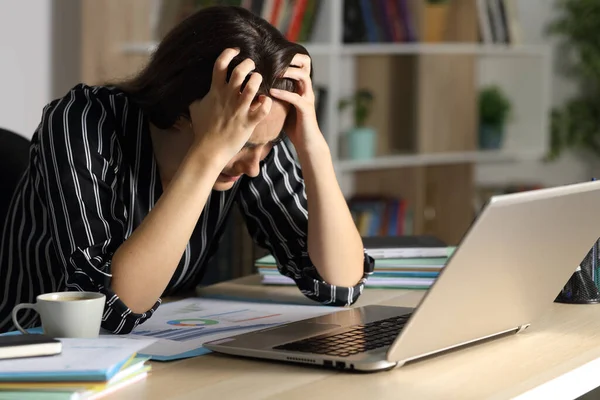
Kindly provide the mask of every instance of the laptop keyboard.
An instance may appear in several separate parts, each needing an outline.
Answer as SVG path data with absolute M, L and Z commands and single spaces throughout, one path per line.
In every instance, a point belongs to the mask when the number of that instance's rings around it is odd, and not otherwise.
M 406 315 L 398 316 L 361 325 L 353 326 L 348 330 L 338 334 L 318 336 L 284 344 L 276 347 L 273 349 L 327 355 L 341 357 L 345 357 L 364 352 L 391 345 L 411 315 L 406 313 Z

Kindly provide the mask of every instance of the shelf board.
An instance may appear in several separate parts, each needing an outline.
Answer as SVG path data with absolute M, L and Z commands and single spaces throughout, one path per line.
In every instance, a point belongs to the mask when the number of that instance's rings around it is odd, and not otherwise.
M 308 51 L 311 56 L 312 56 L 319 55 L 317 56 L 329 55 L 336 52 L 335 51 L 330 43 L 301 43 Z
M 129 42 L 122 44 L 121 51 L 126 54 L 149 55 L 157 48 L 158 42 L 154 41 L 147 41 L 145 42 Z M 327 43 L 308 43 L 302 44 L 309 52 L 310 56 L 319 55 L 328 55 L 332 53 L 332 46 Z
M 367 160 L 340 160 L 337 164 L 336 169 L 341 172 L 346 172 L 387 169 L 392 168 L 464 163 L 500 163 L 539 159 L 542 157 L 539 151 L 524 151 L 482 150 L 480 151 L 438 153 L 420 154 L 394 155 L 374 158 Z
M 497 56 L 545 56 L 549 50 L 548 46 L 538 45 L 506 45 L 492 44 L 470 43 L 358 43 L 356 44 L 344 44 L 341 48 L 341 54 L 346 55 L 396 54 L 463 54 Z
M 531 56 L 535 57 L 547 55 L 549 50 L 548 46 L 540 45 L 491 45 L 476 43 L 381 43 L 367 43 L 343 44 L 339 47 L 335 46 L 330 43 L 305 43 L 304 45 L 312 56 L 316 56 L 340 54 L 349 56 L 356 55 L 397 54 L 464 54 L 496 56 Z M 134 42 L 124 43 L 121 47 L 121 51 L 128 54 L 150 54 L 155 50 L 158 42 L 149 41 L 147 42 Z
M 152 53 L 156 48 L 158 42 L 150 41 L 145 42 L 128 42 L 121 45 L 121 51 L 126 54 L 139 54 L 143 55 Z

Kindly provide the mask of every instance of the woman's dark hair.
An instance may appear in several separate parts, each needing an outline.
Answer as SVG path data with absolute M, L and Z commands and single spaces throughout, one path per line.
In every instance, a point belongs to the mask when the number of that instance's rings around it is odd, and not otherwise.
M 228 77 L 234 67 L 247 58 L 252 59 L 263 80 L 258 94 L 269 95 L 270 87 L 294 91 L 296 86 L 293 80 L 280 78 L 297 53 L 308 54 L 307 50 L 301 45 L 289 41 L 278 30 L 263 19 L 243 8 L 230 6 L 214 6 L 202 9 L 185 19 L 170 31 L 160 43 L 146 67 L 132 79 L 116 85 L 126 93 L 140 106 L 154 125 L 162 129 L 166 129 L 174 125 L 179 116 L 189 117 L 189 106 L 192 102 L 205 96 L 210 88 L 214 63 L 218 56 L 227 48 L 237 47 L 241 51 L 230 64 Z

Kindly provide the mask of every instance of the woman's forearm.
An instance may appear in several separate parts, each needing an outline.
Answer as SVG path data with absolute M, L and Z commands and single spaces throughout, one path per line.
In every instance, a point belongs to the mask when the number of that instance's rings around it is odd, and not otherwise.
M 112 259 L 112 289 L 133 312 L 140 313 L 150 309 L 165 289 L 180 261 L 190 237 L 216 180 L 224 164 L 213 153 L 194 146 L 188 153 L 172 180 L 148 215 L 134 232 L 117 250 Z
M 340 286 L 355 286 L 363 275 L 363 265 L 364 255 L 362 241 L 337 181 L 334 171 L 329 149 L 323 139 L 322 143 L 314 144 L 308 149 L 297 149 L 298 155 L 302 168 L 306 188 L 308 208 L 308 249 L 310 257 L 322 278 L 330 284 Z

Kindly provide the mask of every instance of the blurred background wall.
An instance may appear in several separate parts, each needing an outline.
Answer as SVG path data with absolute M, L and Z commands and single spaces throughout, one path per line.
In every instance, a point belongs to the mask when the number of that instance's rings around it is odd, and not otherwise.
M 2 0 L 0 4 L 0 88 L 0 126 L 30 138 L 40 119 L 42 108 L 51 100 L 65 94 L 68 89 L 80 80 L 81 8 L 80 1 L 60 0 L 36 0 L 29 2 L 14 0 Z

